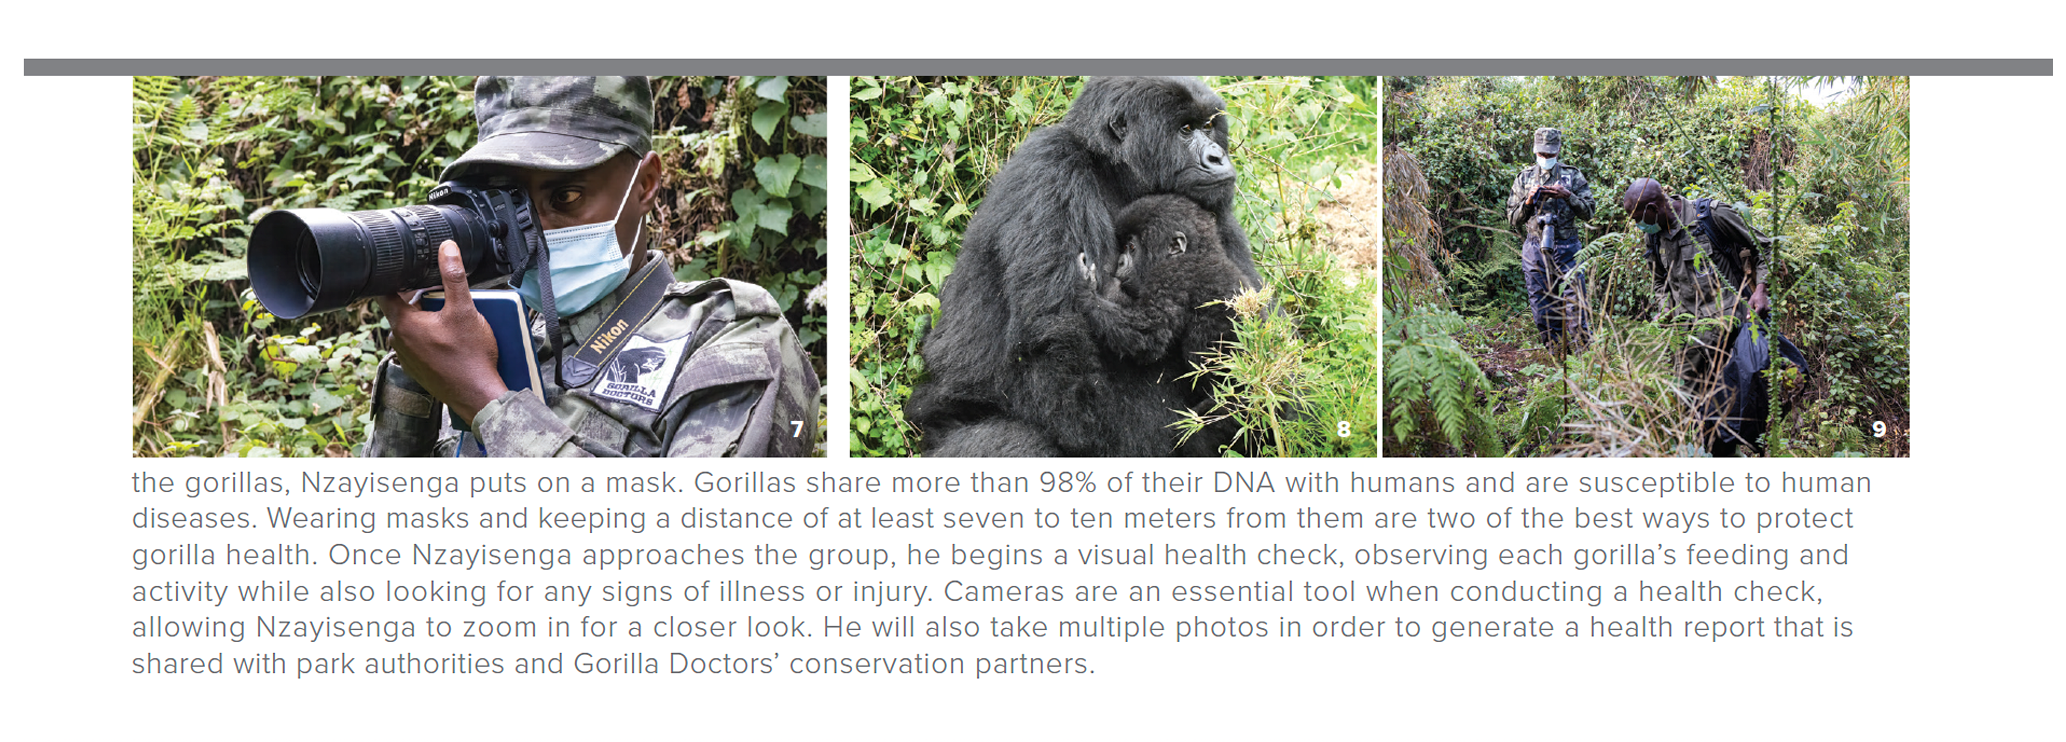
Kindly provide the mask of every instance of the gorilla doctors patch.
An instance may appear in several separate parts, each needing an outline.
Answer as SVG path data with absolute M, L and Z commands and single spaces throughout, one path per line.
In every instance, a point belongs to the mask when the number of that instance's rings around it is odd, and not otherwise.
M 656 413 L 665 399 L 683 355 L 683 350 L 691 335 L 686 334 L 673 341 L 655 342 L 636 335 L 607 364 L 591 393 L 596 397 L 630 404 Z

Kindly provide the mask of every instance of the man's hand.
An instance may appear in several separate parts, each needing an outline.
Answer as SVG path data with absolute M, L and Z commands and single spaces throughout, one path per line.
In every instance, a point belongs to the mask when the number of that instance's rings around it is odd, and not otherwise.
M 1539 190 L 1555 198 L 1566 199 L 1572 195 L 1569 189 L 1561 185 L 1554 184 L 1539 186 Z
M 1757 284 L 1749 298 L 1750 305 L 1754 311 L 1763 311 L 1768 308 L 1770 304 L 1766 292 L 1765 285 Z
M 445 304 L 441 311 L 429 312 L 409 302 L 408 292 L 381 297 L 379 301 L 392 326 L 391 345 L 405 371 L 435 397 L 450 406 L 453 412 L 470 425 L 479 410 L 508 391 L 497 370 L 497 350 L 491 328 L 472 304 L 465 266 L 456 243 L 448 240 L 440 246 L 438 261 L 445 295 Z

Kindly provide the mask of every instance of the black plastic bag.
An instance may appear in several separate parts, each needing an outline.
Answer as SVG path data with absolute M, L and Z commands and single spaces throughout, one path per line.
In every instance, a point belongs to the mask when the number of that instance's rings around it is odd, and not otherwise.
M 1737 328 L 1731 347 L 1730 357 L 1723 370 L 1722 379 L 1732 403 L 1715 442 L 1714 451 L 1718 456 L 1732 454 L 1738 445 L 1749 445 L 1754 452 L 1763 448 L 1757 439 L 1766 432 L 1771 402 L 1769 382 L 1760 372 L 1770 367 L 1776 351 L 1777 357 L 1803 370 L 1805 376 L 1815 373 L 1801 351 L 1762 316 Z

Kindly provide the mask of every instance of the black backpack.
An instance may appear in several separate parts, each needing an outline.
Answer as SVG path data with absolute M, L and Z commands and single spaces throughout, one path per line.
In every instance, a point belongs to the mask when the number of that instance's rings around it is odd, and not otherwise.
M 1692 201 L 1696 214 L 1696 222 L 1689 227 L 1696 237 L 1707 246 L 1711 258 L 1732 286 L 1742 289 L 1746 273 L 1740 254 L 1750 246 L 1742 243 L 1741 238 L 1723 239 L 1723 235 L 1732 234 L 1718 228 L 1713 215 L 1716 199 L 1703 197 Z

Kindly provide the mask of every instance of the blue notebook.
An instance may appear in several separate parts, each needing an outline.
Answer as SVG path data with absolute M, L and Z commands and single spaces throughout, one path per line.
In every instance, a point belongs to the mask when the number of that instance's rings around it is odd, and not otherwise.
M 514 290 L 472 290 L 471 295 L 476 309 L 488 322 L 494 334 L 498 352 L 498 371 L 507 388 L 514 390 L 527 389 L 543 400 L 543 391 L 526 307 L 522 299 Z M 426 293 L 417 304 L 426 311 L 440 311 L 445 303 L 442 291 Z

